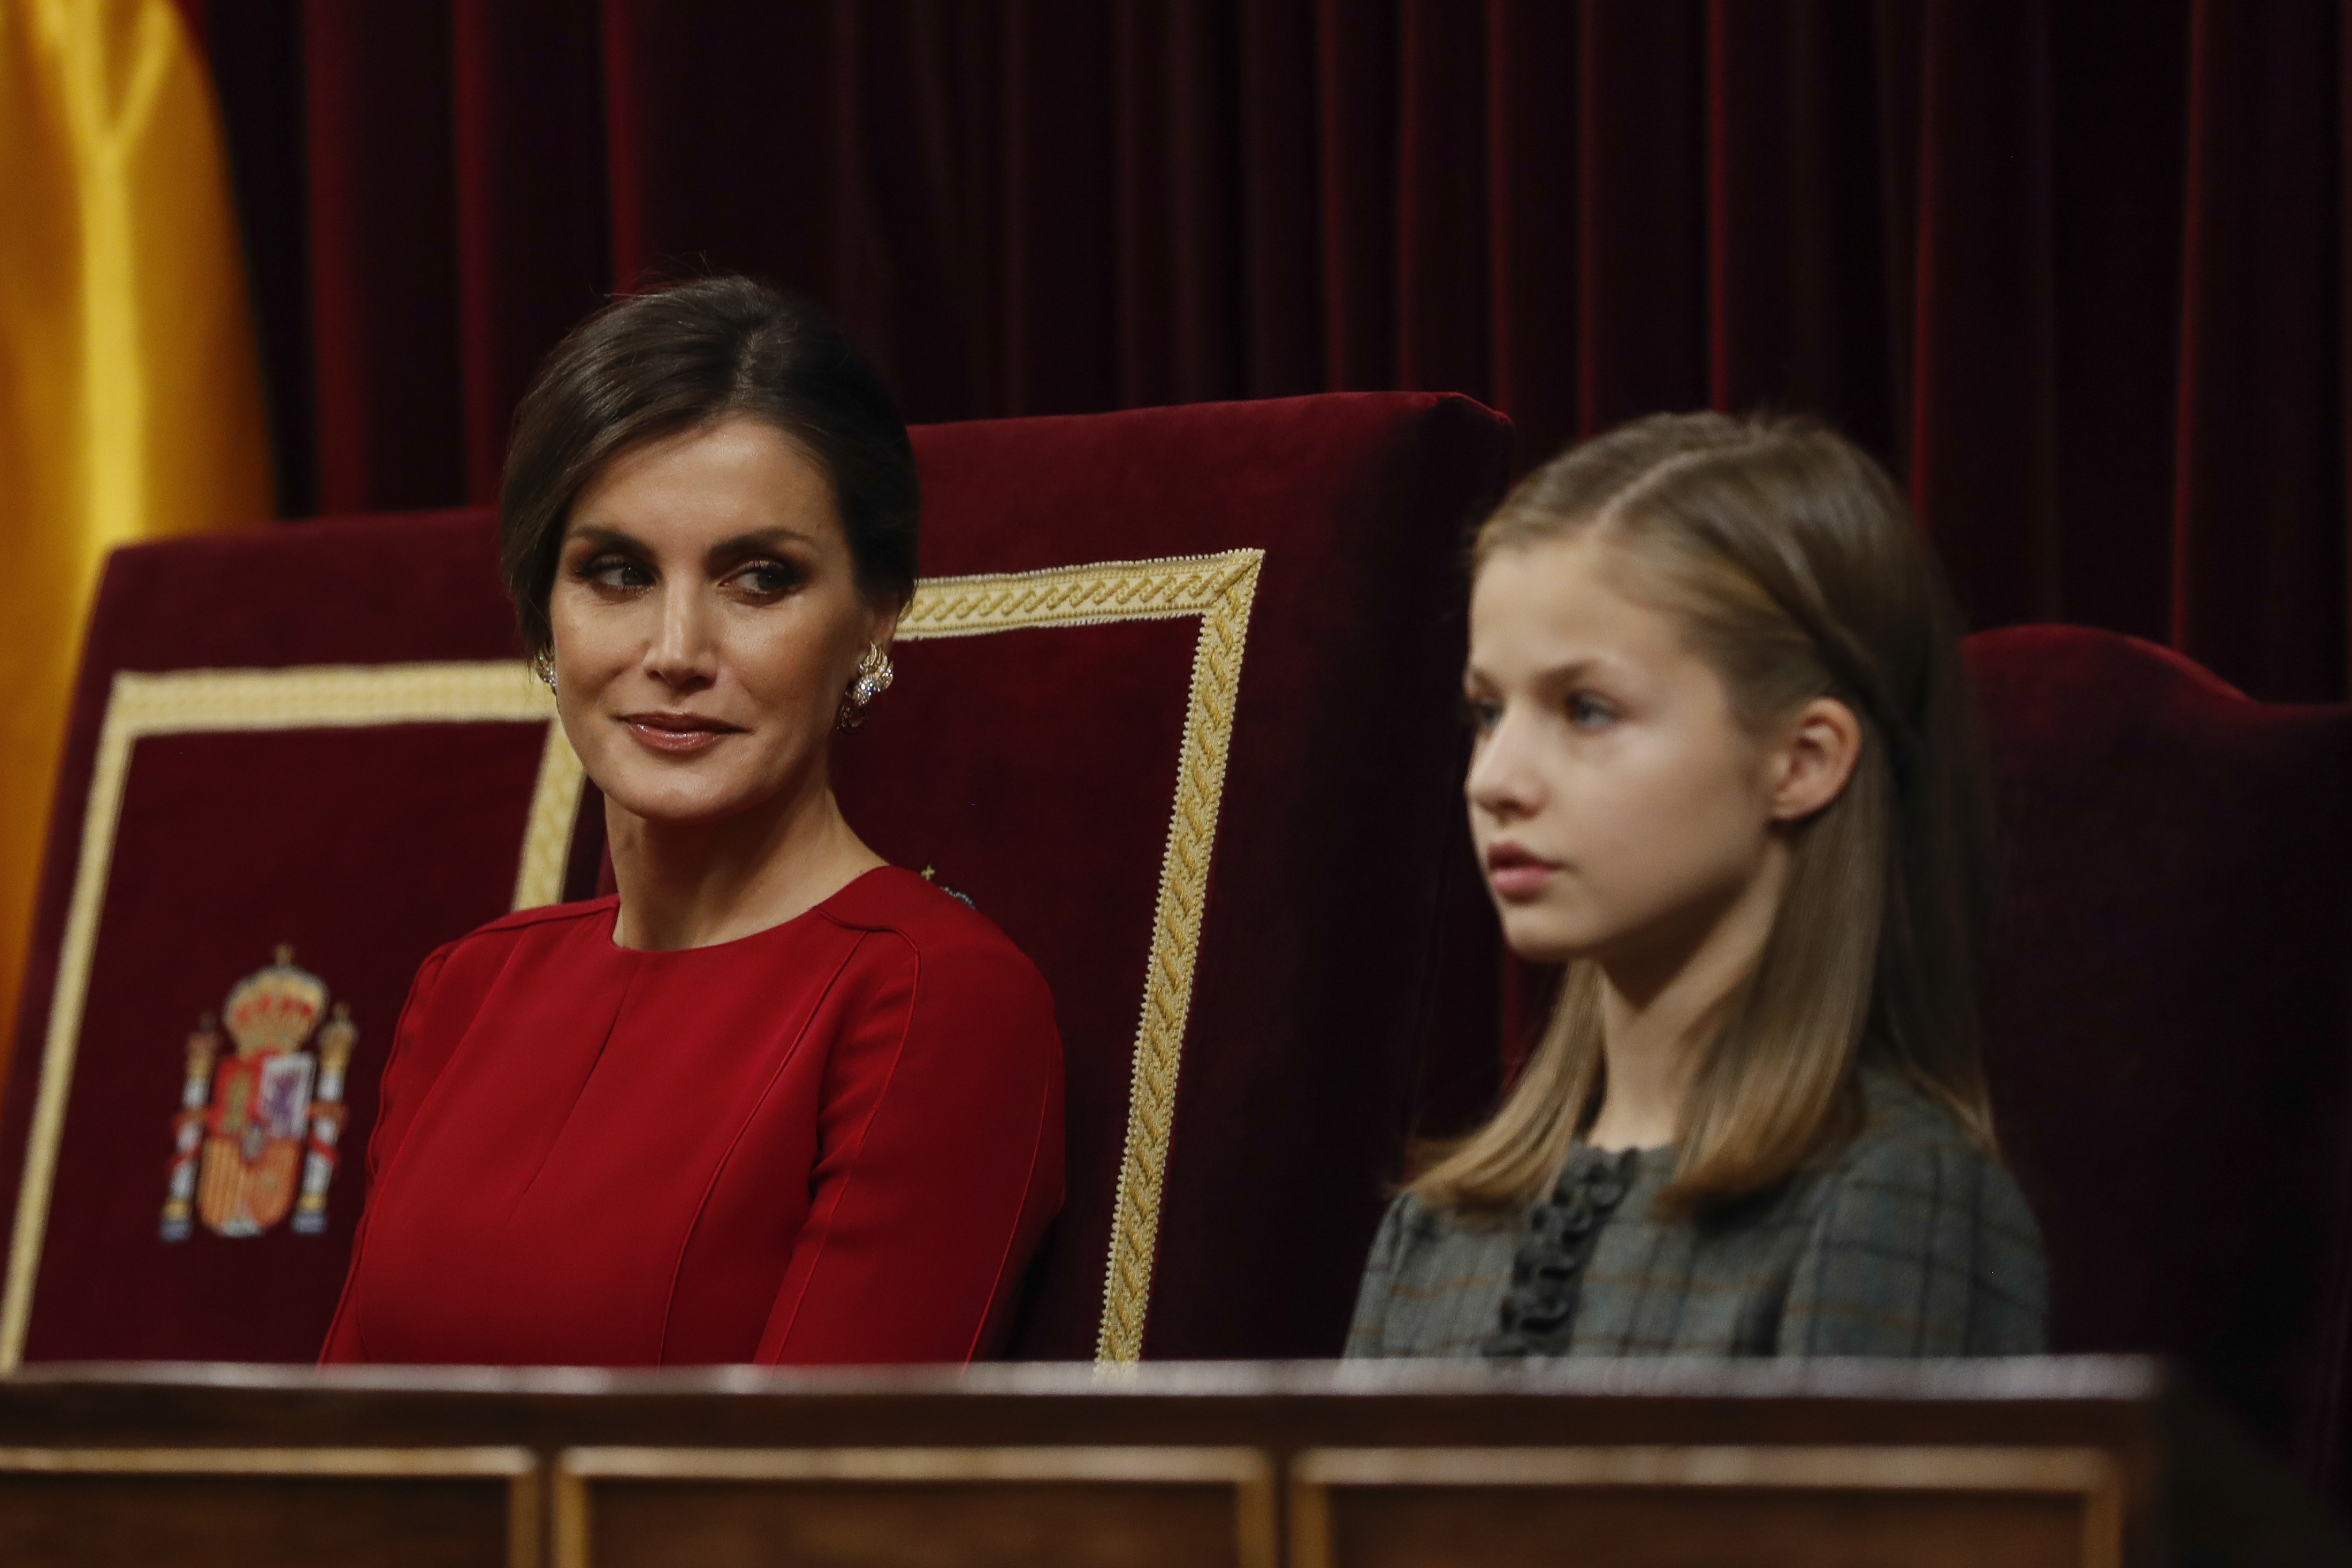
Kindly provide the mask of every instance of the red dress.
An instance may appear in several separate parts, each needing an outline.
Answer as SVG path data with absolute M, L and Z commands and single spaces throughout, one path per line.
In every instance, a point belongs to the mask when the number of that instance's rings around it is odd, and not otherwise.
M 493 1364 L 961 1362 L 982 1354 L 1063 1190 L 1062 1064 L 1050 994 L 1035 968 L 992 924 L 911 873 L 879 868 L 786 924 L 730 943 L 681 952 L 637 952 L 613 946 L 615 898 L 517 913 L 436 951 L 422 966 L 398 1026 L 370 1154 L 370 1194 L 323 1361 Z

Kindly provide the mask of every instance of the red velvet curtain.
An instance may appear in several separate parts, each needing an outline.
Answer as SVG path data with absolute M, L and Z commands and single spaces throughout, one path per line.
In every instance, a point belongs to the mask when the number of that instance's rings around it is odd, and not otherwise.
M 2263 697 L 2346 695 L 2347 27 L 2332 0 L 782 0 L 741 7 L 626 0 L 194 0 L 220 81 L 264 311 L 288 514 L 425 506 L 492 496 L 510 409 L 539 355 L 615 281 L 708 266 L 754 270 L 826 301 L 879 354 L 917 421 L 1377 387 L 1459 389 L 1511 414 L 1524 466 L 1575 435 L 1651 409 L 1772 403 L 1820 410 L 1903 471 L 1977 624 L 2067 619 L 2168 642 Z

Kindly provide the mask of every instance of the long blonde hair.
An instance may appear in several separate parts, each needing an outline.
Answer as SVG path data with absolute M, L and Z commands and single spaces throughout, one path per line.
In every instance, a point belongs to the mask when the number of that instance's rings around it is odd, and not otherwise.
M 1820 695 L 1846 703 L 1864 732 L 1859 762 L 1838 799 L 1792 829 L 1790 871 L 1769 934 L 1751 974 L 1722 1004 L 1682 1113 L 1674 1179 L 1659 1200 L 1664 1213 L 1685 1213 L 1772 1185 L 1861 1124 L 1860 1067 L 1879 1063 L 1939 1102 L 1989 1150 L 1992 1121 L 1979 1056 L 1977 974 L 1992 902 L 1990 795 L 1958 645 L 1959 618 L 1897 488 L 1873 459 L 1822 424 L 1803 418 L 1696 413 L 1645 417 L 1575 447 L 1523 479 L 1475 536 L 1474 574 L 1524 548 L 1591 532 L 1609 544 L 1724 682 L 1737 722 L 1759 733 Z M 1599 970 L 1572 963 L 1546 1030 L 1495 1117 L 1423 1168 L 1408 1187 L 1433 1205 L 1493 1211 L 1539 1195 L 1599 1105 L 1603 1071 Z

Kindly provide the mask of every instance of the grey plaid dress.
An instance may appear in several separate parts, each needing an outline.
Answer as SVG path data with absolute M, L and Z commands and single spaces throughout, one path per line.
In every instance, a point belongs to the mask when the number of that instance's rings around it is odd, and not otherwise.
M 2035 1354 L 2045 1348 L 2048 1282 L 2037 1227 L 2013 1179 L 1932 1103 L 1891 1074 L 1864 1072 L 1865 1126 L 1844 1148 L 1767 1191 L 1698 1221 L 1654 1220 L 1649 1203 L 1671 1176 L 1671 1149 L 1610 1154 L 1576 1145 L 1549 1198 L 1484 1224 L 1402 1196 L 1391 1207 L 1373 1244 L 1346 1352 L 1348 1357 L 1688 1354 L 1915 1357 Z

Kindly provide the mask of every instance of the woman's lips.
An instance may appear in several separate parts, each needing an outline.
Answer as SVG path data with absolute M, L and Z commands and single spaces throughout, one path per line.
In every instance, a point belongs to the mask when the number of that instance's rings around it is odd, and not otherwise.
M 1513 903 L 1538 897 L 1560 868 L 1557 862 L 1549 862 L 1515 844 L 1498 843 L 1489 847 L 1486 860 L 1489 883 L 1497 897 Z
M 740 732 L 737 727 L 719 721 L 688 716 L 656 714 L 625 715 L 623 721 L 639 743 L 653 750 L 667 755 L 689 754 L 708 749 L 728 735 Z

